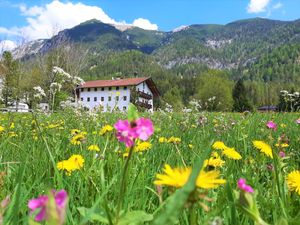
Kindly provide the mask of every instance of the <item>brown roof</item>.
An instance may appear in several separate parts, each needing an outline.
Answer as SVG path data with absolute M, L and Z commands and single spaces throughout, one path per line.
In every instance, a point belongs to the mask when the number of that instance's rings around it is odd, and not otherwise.
M 130 86 L 137 85 L 145 81 L 153 93 L 156 97 L 160 95 L 160 94 L 152 79 L 149 77 L 139 77 L 135 78 L 130 78 L 111 80 L 103 80 L 87 81 L 78 87 L 81 88 L 85 88 L 104 87 L 109 87 L 126 86 Z

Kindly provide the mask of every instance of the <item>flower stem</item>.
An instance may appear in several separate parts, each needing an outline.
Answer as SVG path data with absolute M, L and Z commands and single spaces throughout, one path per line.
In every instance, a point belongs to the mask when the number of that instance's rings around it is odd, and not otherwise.
M 195 225 L 199 224 L 197 222 L 197 216 L 196 207 L 194 207 L 194 204 L 192 204 L 189 209 L 189 224 L 191 225 Z
M 125 163 L 121 180 L 120 191 L 118 200 L 117 205 L 116 222 L 117 225 L 118 223 L 120 214 L 120 210 L 122 206 L 123 201 L 126 189 L 126 180 L 128 172 L 129 164 L 129 162 L 131 158 L 133 152 L 134 146 L 132 146 L 129 151 L 129 153 L 127 159 Z

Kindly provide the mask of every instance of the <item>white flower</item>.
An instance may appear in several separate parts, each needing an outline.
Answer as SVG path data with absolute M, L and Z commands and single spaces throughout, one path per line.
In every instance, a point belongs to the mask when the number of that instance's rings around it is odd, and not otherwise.
M 61 75 L 64 79 L 71 80 L 72 76 L 68 73 L 63 70 L 62 68 L 55 66 L 54 65 L 52 72 L 53 70 L 53 73 Z
M 58 90 L 59 92 L 62 86 L 61 84 L 54 82 L 55 83 L 51 83 L 50 87 L 50 91 L 53 93 L 57 92 Z

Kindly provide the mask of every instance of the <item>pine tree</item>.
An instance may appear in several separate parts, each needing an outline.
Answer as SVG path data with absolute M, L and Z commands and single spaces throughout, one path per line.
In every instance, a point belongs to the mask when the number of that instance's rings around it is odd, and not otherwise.
M 233 107 L 233 111 L 241 112 L 249 110 L 249 111 L 253 109 L 253 107 L 250 102 L 247 96 L 247 92 L 242 79 L 239 79 L 236 83 L 233 89 L 233 94 L 232 92 L 234 102 Z

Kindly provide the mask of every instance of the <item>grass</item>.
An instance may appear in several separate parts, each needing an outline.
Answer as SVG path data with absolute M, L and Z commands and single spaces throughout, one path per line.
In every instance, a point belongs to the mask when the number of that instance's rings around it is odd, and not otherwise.
M 165 162 L 174 167 L 181 167 L 185 164 L 194 167 L 196 160 L 204 160 L 214 141 L 223 141 L 227 146 L 234 147 L 242 156 L 241 160 L 236 161 L 222 157 L 227 162 L 221 169 L 221 177 L 227 180 L 226 185 L 208 191 L 207 196 L 213 198 L 213 202 L 204 202 L 210 207 L 207 213 L 197 202 L 194 206 L 196 210 L 198 224 L 207 224 L 219 220 L 224 224 L 254 224 L 250 218 L 239 208 L 235 194 L 237 180 L 242 176 L 256 191 L 256 197 L 261 217 L 270 224 L 279 223 L 283 217 L 290 224 L 300 224 L 297 219 L 300 203 L 300 196 L 293 192 L 289 192 L 285 180 L 286 175 L 293 170 L 298 170 L 300 163 L 299 145 L 300 141 L 299 131 L 300 126 L 294 122 L 299 118 L 300 114 L 262 114 L 208 113 L 202 114 L 207 118 L 207 122 L 201 126 L 198 122 L 199 114 L 160 113 L 142 115 L 152 119 L 155 126 L 155 134 L 149 139 L 152 145 L 151 149 L 142 153 L 134 153 L 129 164 L 128 175 L 121 212 L 129 212 L 136 210 L 147 212 L 156 218 L 168 212 L 168 197 L 172 196 L 173 190 L 163 187 L 163 193 L 159 193 L 153 182 L 157 173 L 161 173 Z M 113 132 L 100 136 L 98 131 L 106 124 L 113 125 L 119 119 L 126 119 L 126 114 L 107 114 L 91 115 L 87 113 L 76 113 L 69 111 L 51 114 L 50 116 L 41 114 L 0 114 L 0 125 L 5 128 L 0 137 L 0 172 L 6 173 L 0 180 L 0 199 L 4 199 L 7 195 L 11 195 L 11 201 L 4 217 L 4 224 L 28 224 L 29 214 L 27 204 L 29 200 L 47 192 L 52 189 L 65 189 L 69 196 L 66 224 L 104 224 L 100 222 L 88 222 L 89 218 L 80 215 L 80 207 L 84 207 L 106 218 L 112 217 L 112 222 L 116 213 L 123 170 L 126 159 L 123 155 L 125 148 L 124 144 L 117 141 Z M 289 147 L 285 149 L 287 159 L 270 159 L 253 147 L 252 140 L 262 140 L 271 145 L 275 153 L 280 150 L 274 146 L 280 137 L 284 135 L 289 139 Z M 72 154 L 81 154 L 85 160 L 83 169 L 73 172 L 69 177 L 65 172 L 57 170 L 56 163 L 69 158 Z M 87 132 L 87 139 L 80 145 L 74 145 L 70 143 L 72 128 Z M 189 224 L 190 210 L 184 206 L 184 210 L 174 212 L 175 220 L 179 219 L 179 224 Z M 159 137 L 181 137 L 181 144 L 159 143 Z M 278 124 L 278 129 L 274 131 L 267 129 L 265 123 L 271 119 Z M 88 146 L 96 143 L 100 148 L 100 152 L 87 151 Z M 267 166 L 271 164 L 277 166 L 277 170 L 270 171 Z M 50 124 L 58 126 L 50 129 Z M 10 127 L 13 122 L 15 127 Z

